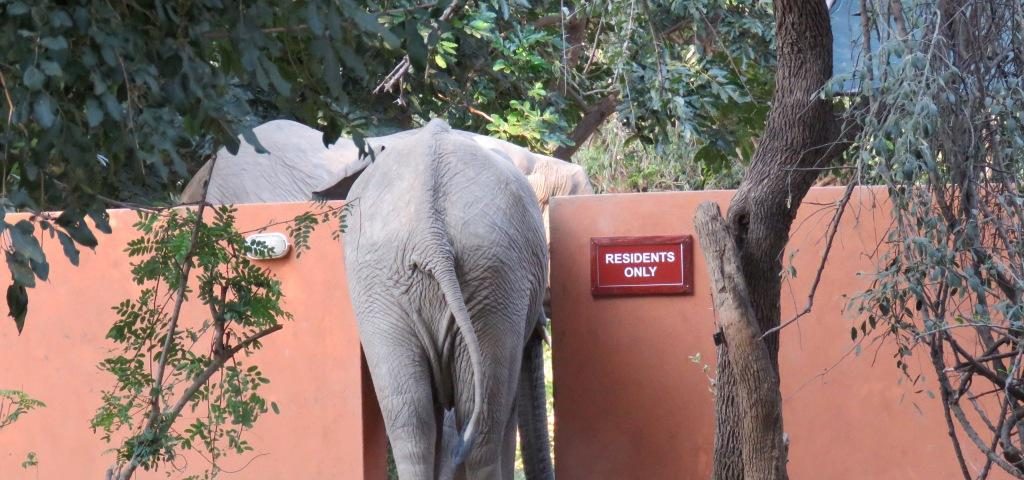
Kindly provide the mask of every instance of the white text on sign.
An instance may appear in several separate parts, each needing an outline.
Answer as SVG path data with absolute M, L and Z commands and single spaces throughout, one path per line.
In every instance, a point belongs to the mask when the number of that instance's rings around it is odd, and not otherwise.
M 605 263 L 609 264 L 636 263 L 671 263 L 675 262 L 675 253 L 671 251 L 663 252 L 623 253 L 609 253 L 605 254 Z

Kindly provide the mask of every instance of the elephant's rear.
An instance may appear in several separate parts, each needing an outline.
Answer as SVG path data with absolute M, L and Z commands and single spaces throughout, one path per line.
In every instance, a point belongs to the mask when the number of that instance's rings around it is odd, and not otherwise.
M 353 185 L 349 197 L 353 203 L 353 213 L 346 236 L 346 262 L 351 272 L 356 261 L 387 265 L 387 277 L 401 278 L 410 261 L 418 268 L 428 268 L 438 255 L 452 257 L 463 295 L 471 310 L 486 310 L 499 302 L 521 320 L 514 326 L 519 330 L 496 332 L 502 335 L 519 336 L 524 341 L 530 335 L 538 319 L 543 319 L 543 299 L 547 280 L 548 254 L 542 217 L 533 191 L 525 177 L 515 166 L 482 147 L 470 137 L 452 130 L 443 122 L 436 120 L 410 135 L 390 137 L 389 142 L 380 145 L 381 152 L 373 163 Z M 379 256 L 394 245 L 409 258 L 395 262 Z M 486 333 L 490 325 L 480 325 Z
M 516 291 L 526 299 L 542 299 L 546 284 L 547 250 L 542 217 L 533 191 L 523 174 L 510 163 L 495 156 L 472 141 L 459 136 L 448 136 L 449 141 L 441 146 L 442 167 L 456 172 L 452 182 L 447 182 L 440 198 L 446 199 L 442 204 L 446 212 L 446 228 L 453 241 L 453 245 L 461 263 L 487 269 L 496 275 L 495 281 L 516 281 Z
M 435 121 L 415 134 L 380 146 L 383 151 L 352 187 L 353 214 L 344 238 L 350 289 L 375 384 L 396 373 L 385 368 L 386 359 L 377 358 L 384 349 L 366 344 L 379 327 L 367 324 L 373 314 L 386 311 L 391 317 L 405 315 L 412 326 L 397 335 L 411 335 L 421 343 L 424 361 L 430 365 L 433 392 L 426 392 L 427 400 L 436 399 L 444 408 L 454 407 L 466 447 L 471 446 L 478 427 L 481 440 L 467 459 L 468 478 L 498 478 L 511 473 L 516 421 L 512 417 L 524 346 L 541 314 L 546 279 L 547 257 L 542 220 L 534 195 L 522 174 L 506 161 L 497 158 L 464 136 L 454 135 L 444 123 Z M 407 431 L 393 419 L 388 433 Z M 440 291 L 444 300 L 439 307 L 429 292 Z M 452 320 L 459 334 L 453 335 Z
M 396 138 L 389 144 L 381 144 L 383 151 L 352 187 L 349 197 L 353 203 L 353 215 L 348 224 L 346 255 L 354 259 L 370 256 L 384 244 L 407 241 L 411 250 L 443 238 L 452 248 L 460 270 L 483 269 L 498 276 L 495 281 L 505 281 L 505 277 L 515 277 L 515 286 L 526 298 L 542 297 L 546 285 L 547 251 L 543 223 L 533 190 L 521 172 L 508 162 L 498 158 L 465 136 L 457 134 L 442 122 L 435 120 L 414 135 Z

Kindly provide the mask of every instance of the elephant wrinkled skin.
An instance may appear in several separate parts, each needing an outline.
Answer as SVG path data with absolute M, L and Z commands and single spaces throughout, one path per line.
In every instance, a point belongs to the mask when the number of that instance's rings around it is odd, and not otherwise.
M 540 348 L 536 327 L 544 318 L 542 305 L 547 275 L 547 252 L 541 215 L 529 184 L 513 166 L 436 119 L 423 128 L 380 142 L 381 151 L 353 184 L 348 196 L 353 205 L 351 221 L 343 237 L 349 286 L 363 347 L 402 480 L 445 478 L 455 470 L 469 479 L 513 479 L 517 421 L 516 408 L 543 408 L 543 388 L 538 392 L 521 371 Z M 455 444 L 446 446 L 445 416 L 451 409 L 460 435 Z

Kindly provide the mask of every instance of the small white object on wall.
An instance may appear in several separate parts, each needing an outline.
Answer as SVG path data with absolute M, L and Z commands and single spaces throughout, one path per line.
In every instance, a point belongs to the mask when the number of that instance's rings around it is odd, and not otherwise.
M 254 260 L 268 260 L 282 258 L 289 254 L 290 246 L 287 236 L 278 232 L 263 232 L 246 236 L 246 242 L 251 245 L 262 243 L 266 250 L 260 255 L 255 252 L 250 252 L 246 254 L 247 258 Z

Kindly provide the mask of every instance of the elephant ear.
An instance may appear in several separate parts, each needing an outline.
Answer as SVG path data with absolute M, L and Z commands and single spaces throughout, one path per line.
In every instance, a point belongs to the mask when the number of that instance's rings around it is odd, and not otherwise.
M 369 163 L 368 161 L 363 165 L 359 169 L 325 184 L 322 188 L 320 188 L 313 192 L 313 200 L 342 200 L 346 199 L 351 188 L 358 177 L 365 169 Z
M 356 160 L 347 164 L 340 170 L 329 175 L 325 182 L 312 192 L 314 200 L 342 200 L 346 199 L 351 188 L 356 180 L 371 163 L 379 152 L 364 141 L 355 140 L 359 152 Z

